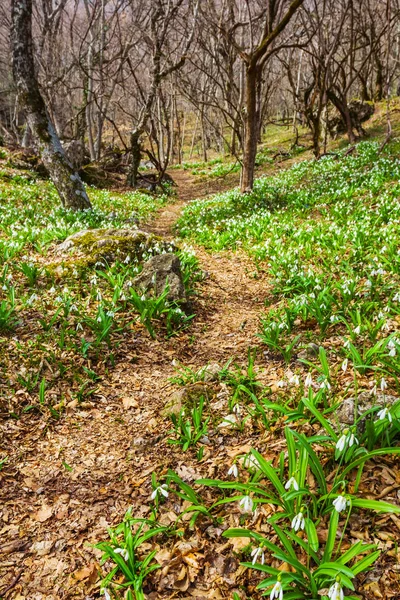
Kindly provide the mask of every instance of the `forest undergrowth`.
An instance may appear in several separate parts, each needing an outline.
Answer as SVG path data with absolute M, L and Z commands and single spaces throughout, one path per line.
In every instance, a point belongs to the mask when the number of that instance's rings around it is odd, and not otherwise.
M 50 184 L 5 170 L 1 181 L 0 248 L 2 257 L 0 314 L 1 376 L 0 398 L 3 439 L 0 445 L 0 470 L 4 543 L 0 595 L 6 598 L 204 598 L 255 599 L 263 596 L 282 599 L 398 598 L 400 514 L 399 446 L 400 306 L 400 165 L 396 141 L 381 151 L 378 142 L 362 142 L 350 153 L 344 150 L 317 160 L 304 160 L 283 171 L 258 179 L 251 195 L 232 190 L 186 204 L 176 224 L 175 237 L 136 256 L 123 255 L 116 262 L 81 266 L 55 263 L 56 244 L 78 230 L 97 227 L 142 227 L 170 198 L 91 190 L 95 211 L 79 214 L 59 209 Z M 166 293 L 150 298 L 142 297 L 131 282 L 152 253 L 174 251 L 178 245 L 190 305 L 171 304 Z

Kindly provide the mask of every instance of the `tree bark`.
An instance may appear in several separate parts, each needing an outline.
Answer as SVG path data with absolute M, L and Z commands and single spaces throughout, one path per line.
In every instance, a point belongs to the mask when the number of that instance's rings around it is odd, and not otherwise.
M 129 185 L 132 187 L 136 187 L 138 183 L 138 177 L 141 159 L 141 145 L 140 141 L 141 131 L 135 130 L 131 132 L 130 141 L 131 159 L 129 171 L 127 180 Z
M 250 64 L 246 71 L 246 88 L 245 92 L 246 96 L 245 135 L 243 163 L 241 177 L 241 192 L 244 193 L 252 190 L 254 181 L 255 160 L 257 151 L 257 143 L 258 133 L 257 128 L 258 124 L 257 111 L 257 69 Z
M 89 209 L 91 205 L 83 184 L 77 172 L 75 172 L 66 156 L 49 116 L 35 76 L 33 53 L 32 28 L 32 0 L 12 0 L 11 4 L 12 10 L 12 48 L 13 74 L 21 105 L 26 112 L 27 122 L 35 139 L 37 147 L 43 162 L 57 190 L 64 207 L 76 210 Z

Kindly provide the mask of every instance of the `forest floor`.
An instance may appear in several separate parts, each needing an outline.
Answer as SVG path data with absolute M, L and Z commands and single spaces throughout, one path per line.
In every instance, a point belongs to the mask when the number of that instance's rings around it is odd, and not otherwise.
M 191 489 L 199 478 L 225 478 L 233 461 L 255 449 L 276 465 L 286 444 L 283 432 L 286 419 L 275 419 L 267 429 L 244 418 L 242 428 L 224 428 L 220 417 L 227 414 L 232 388 L 240 399 L 241 387 L 255 385 L 252 349 L 256 348 L 256 384 L 279 394 L 283 379 L 291 376 L 298 366 L 289 366 L 259 344 L 260 318 L 273 291 L 269 269 L 259 269 L 244 248 L 210 251 L 191 241 L 203 275 L 190 304 L 195 317 L 188 328 L 169 338 L 151 339 L 144 327 L 135 330 L 135 338 L 121 338 L 113 367 L 105 367 L 93 393 L 79 402 L 71 397 L 59 419 L 45 409 L 29 410 L 10 418 L 3 407 L 0 425 L 0 457 L 7 456 L 0 468 L 0 600 L 91 599 L 104 597 L 100 578 L 108 572 L 101 564 L 102 552 L 94 545 L 107 539 L 107 528 L 119 525 L 129 508 L 136 519 L 151 519 L 154 514 L 153 483 L 165 481 L 170 471 Z M 259 598 L 257 573 L 240 565 L 244 553 L 250 554 L 249 540 L 243 537 L 221 538 L 224 529 L 241 525 L 245 519 L 237 502 L 229 505 L 226 524 L 219 518 L 199 518 L 194 524 L 190 522 L 194 510 L 184 513 L 192 505 L 175 479 L 177 494 L 170 493 L 157 514 L 158 524 L 170 528 L 162 541 L 141 543 L 140 553 L 155 550 L 155 559 L 162 567 L 145 580 L 146 599 Z M 399 567 L 400 516 L 379 513 L 372 518 L 358 515 L 351 519 L 351 532 L 342 547 L 348 549 L 359 540 L 375 543 L 386 556 L 370 574 L 360 574 L 357 599 L 400 598 Z M 178 194 L 174 201 L 158 208 L 158 213 L 141 228 L 167 239 L 174 240 L 176 223 L 189 201 L 231 188 L 237 181 L 237 174 L 225 180 L 200 181 L 185 171 L 174 171 Z M 184 453 L 179 445 L 170 444 L 172 423 L 164 407 L 180 403 L 189 407 L 201 397 L 205 399 L 211 415 L 208 433 L 202 437 L 202 453 L 195 446 Z M 365 469 L 361 487 L 366 494 L 373 489 L 373 497 L 400 504 L 398 463 L 383 456 L 381 462 Z M 271 515 L 272 504 L 262 504 L 246 522 L 259 532 L 266 532 L 265 518 Z M 30 405 L 30 391 L 14 389 L 10 404 Z M 311 435 L 319 433 L 319 425 L 305 422 L 301 429 Z M 277 173 L 298 161 L 295 157 L 270 169 Z M 327 540 L 328 525 L 325 515 L 319 541 Z M 206 366 L 216 367 L 210 378 L 198 373 Z M 10 353 L 15 353 L 12 335 L 8 339 Z M 206 491 L 206 504 L 216 500 Z M 283 572 L 291 572 L 290 564 L 284 563 Z M 226 378 L 214 377 L 224 371 Z
M 30 600 L 97 597 L 100 552 L 91 546 L 104 538 L 107 527 L 118 523 L 129 507 L 134 506 L 135 517 L 149 516 L 150 477 L 153 472 L 165 473 L 169 467 L 189 481 L 208 474 L 209 467 L 221 462 L 229 467 L 224 444 L 211 458 L 207 450 L 200 466 L 191 453 L 186 455 L 166 442 L 172 422 L 162 416 L 163 408 L 175 387 L 168 380 L 176 374 L 175 364 L 179 363 L 196 371 L 210 363 L 224 364 L 231 359 L 242 362 L 250 346 L 254 345 L 259 315 L 269 284 L 264 278 L 254 278 L 254 263 L 242 252 L 210 254 L 199 246 L 195 251 L 206 277 L 199 287 L 195 305 L 196 318 L 188 331 L 168 340 L 152 340 L 144 335 L 136 346 L 119 350 L 124 356 L 112 372 L 99 386 L 94 399 L 69 408 L 61 420 L 53 422 L 27 414 L 17 421 L 9 420 L 1 423 L 2 445 L 9 455 L 7 469 L 1 473 L 2 523 L 1 530 L 0 597 Z M 188 588 L 187 597 L 229 597 L 219 565 L 225 558 L 223 554 L 210 556 L 210 549 L 202 548 L 198 555 L 209 561 L 215 584 L 210 588 L 202 578 L 199 588 L 180 572 L 185 562 L 175 565 L 176 586 L 168 580 L 167 591 L 157 590 L 148 598 L 171 598 Z M 179 188 L 178 200 L 161 210 L 145 229 L 172 239 L 174 225 L 187 199 L 209 192 L 191 183 L 191 178 L 184 174 L 176 177 Z M 269 368 L 267 377 L 271 382 L 278 381 L 280 375 Z M 233 456 L 240 439 L 230 439 L 229 450 Z M 241 435 L 240 450 L 250 441 Z

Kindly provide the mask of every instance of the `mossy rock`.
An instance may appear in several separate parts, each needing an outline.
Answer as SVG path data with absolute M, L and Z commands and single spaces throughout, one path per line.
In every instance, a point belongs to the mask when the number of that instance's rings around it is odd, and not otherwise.
M 113 263 L 117 261 L 141 262 L 148 258 L 149 254 L 159 254 L 173 250 L 173 244 L 164 242 L 161 237 L 135 229 L 122 228 L 124 229 L 96 229 L 80 231 L 70 236 L 56 248 L 56 253 L 61 256 L 74 258 L 79 261 L 83 259 L 88 266 L 98 262 Z

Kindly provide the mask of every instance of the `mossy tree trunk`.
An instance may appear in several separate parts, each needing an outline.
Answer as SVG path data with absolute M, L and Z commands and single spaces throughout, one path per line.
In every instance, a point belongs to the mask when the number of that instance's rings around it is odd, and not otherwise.
M 32 32 L 32 0 L 11 0 L 12 16 L 12 30 L 11 34 L 12 46 L 13 76 L 18 92 L 19 101 L 26 114 L 27 122 L 33 135 L 39 153 L 59 194 L 63 206 L 75 210 L 80 210 L 92 208 L 84 186 L 79 175 L 74 169 L 66 156 L 53 124 L 50 119 L 42 96 L 39 89 L 34 66 Z

